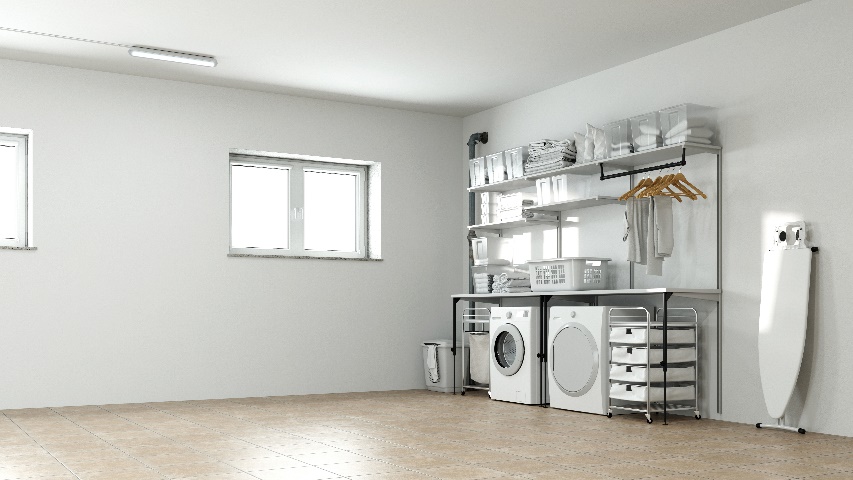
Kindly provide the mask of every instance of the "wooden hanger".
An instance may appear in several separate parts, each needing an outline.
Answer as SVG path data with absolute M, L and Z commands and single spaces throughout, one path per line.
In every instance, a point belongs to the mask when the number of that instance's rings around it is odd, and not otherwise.
M 683 174 L 679 171 L 676 175 L 676 180 L 680 182 L 693 189 L 695 193 L 705 199 L 708 199 L 707 195 L 702 192 L 699 188 L 689 182 Z
M 645 177 L 640 180 L 640 182 L 630 190 L 619 197 L 619 201 L 624 201 L 633 196 L 637 193 L 642 189 L 650 185 L 651 185 L 651 181 L 649 177 Z

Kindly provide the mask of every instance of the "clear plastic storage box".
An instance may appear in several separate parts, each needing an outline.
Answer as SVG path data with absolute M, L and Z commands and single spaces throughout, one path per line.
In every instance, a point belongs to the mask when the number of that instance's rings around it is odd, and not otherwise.
M 509 179 L 520 178 L 524 176 L 524 162 L 528 156 L 528 147 L 523 146 L 510 149 L 504 152 L 504 156 L 507 174 Z
M 504 152 L 500 152 L 485 156 L 486 160 L 487 170 L 489 178 L 489 183 L 495 183 L 507 180 L 506 166 L 504 160 Z
M 469 160 L 469 164 L 470 182 L 472 187 L 485 185 L 488 179 L 487 177 L 485 157 L 480 157 Z
M 641 151 L 655 148 L 663 146 L 663 139 L 658 112 L 652 112 L 647 114 L 637 116 L 630 118 L 630 134 L 633 140 L 634 151 Z
M 605 133 L 605 141 L 609 148 L 609 157 L 625 155 L 633 152 L 633 139 L 630 134 L 630 123 L 629 119 L 625 119 L 605 124 L 602 128 Z
M 580 257 L 572 257 L 528 262 L 531 280 L 531 291 L 562 291 L 585 290 L 600 290 L 608 288 L 608 262 L 612 259 L 606 258 Z
M 715 134 L 717 133 L 716 116 L 716 109 L 710 107 L 687 103 L 659 110 L 660 128 L 665 141 L 668 138 L 673 137 L 679 132 L 692 128 L 696 129 L 701 128 L 706 128 Z M 714 136 L 709 138 L 712 144 L 716 144 Z
M 475 238 L 471 239 L 472 245 L 474 265 L 511 265 L 513 258 L 513 242 L 512 238 L 493 237 L 484 237 L 480 238 Z

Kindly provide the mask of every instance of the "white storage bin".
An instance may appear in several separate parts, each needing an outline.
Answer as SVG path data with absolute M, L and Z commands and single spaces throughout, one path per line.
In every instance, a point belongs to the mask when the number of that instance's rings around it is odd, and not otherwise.
M 499 216 L 497 212 L 493 213 L 489 212 L 490 213 L 481 213 L 480 218 L 480 225 L 496 223 L 498 222 Z
M 611 322 L 610 343 L 639 344 L 663 344 L 663 330 L 658 328 L 653 328 L 650 330 L 644 327 L 621 327 Z M 669 329 L 667 332 L 667 344 L 695 344 L 695 334 L 694 330 Z
M 453 385 L 453 355 L 451 351 L 452 340 L 435 340 L 422 343 L 422 352 L 426 385 L 427 390 L 449 393 L 454 392 Z M 457 358 L 455 368 L 456 372 L 456 392 L 460 392 L 464 381 L 462 366 L 462 358 Z M 464 346 L 461 341 L 456 341 L 457 353 L 466 356 L 466 364 L 468 360 L 468 348 Z M 435 346 L 434 356 L 430 356 L 430 346 Z M 430 369 L 432 362 L 435 362 L 435 367 Z
M 635 382 L 639 383 L 656 382 L 662 382 L 664 381 L 662 368 L 647 368 L 643 366 L 619 365 L 612 365 L 610 368 L 610 380 L 617 382 Z M 669 367 L 667 371 L 667 382 L 680 382 L 695 381 L 696 377 L 694 367 L 690 366 L 688 367 Z
M 551 176 L 551 198 L 552 202 L 563 202 L 570 199 L 568 180 L 568 174 L 562 174 L 560 175 Z
M 642 365 L 651 364 L 659 364 L 663 359 L 663 348 L 657 348 L 648 349 L 644 347 L 611 347 L 611 362 L 618 363 Z M 695 361 L 696 357 L 695 348 L 690 347 L 686 348 L 667 348 L 667 363 L 678 363 Z
M 472 247 L 474 259 L 474 265 L 508 265 L 512 263 L 513 247 L 513 238 L 489 237 L 484 238 L 476 238 L 472 239 Z
M 481 204 L 497 204 L 499 200 L 500 194 L 496 192 L 481 192 L 480 194 L 481 200 Z
M 602 128 L 605 133 L 605 139 L 606 143 L 609 147 L 610 157 L 625 155 L 633 152 L 633 139 L 630 134 L 630 121 L 625 119 L 605 124 Z
M 665 143 L 668 138 L 677 136 L 675 134 L 689 128 L 696 129 L 709 129 L 714 135 L 707 139 L 713 144 L 716 144 L 715 137 L 717 132 L 716 125 L 716 109 L 705 106 L 693 104 L 683 104 L 659 110 L 660 126 Z
M 499 207 L 497 202 L 493 203 L 487 203 L 481 204 L 481 214 L 486 215 L 496 215 L 499 211 Z
M 630 118 L 630 131 L 635 152 L 651 149 L 663 146 L 663 135 L 661 131 L 658 112 L 653 112 L 646 114 L 637 116 Z
M 495 183 L 507 180 L 506 168 L 503 157 L 503 152 L 499 152 L 497 153 L 486 156 L 487 169 L 489 176 L 489 183 Z
M 635 402 L 662 402 L 664 399 L 664 387 L 651 387 L 640 385 L 612 384 L 610 390 L 610 398 L 612 399 Z M 666 402 L 675 401 L 695 400 L 695 390 L 693 386 L 672 387 L 671 386 L 666 389 Z
M 531 280 L 531 290 L 536 292 L 541 291 L 586 290 L 596 290 L 607 289 L 608 267 L 609 258 L 573 257 L 548 260 L 532 261 L 528 262 Z
M 537 205 L 546 205 L 551 203 L 555 200 L 552 199 L 552 192 L 551 177 L 544 177 L 536 180 L 537 198 Z
M 469 172 L 472 187 L 485 185 L 488 179 L 486 169 L 485 157 L 480 157 L 469 160 Z
M 530 192 L 514 192 L 516 193 L 501 194 L 498 201 L 500 210 L 509 210 L 526 208 L 535 204 L 537 197 L 536 193 Z M 525 201 L 529 201 L 530 205 L 525 205 Z
M 528 156 L 528 147 L 523 146 L 507 150 L 504 153 L 507 173 L 510 179 L 519 178 L 524 177 L 524 163 Z

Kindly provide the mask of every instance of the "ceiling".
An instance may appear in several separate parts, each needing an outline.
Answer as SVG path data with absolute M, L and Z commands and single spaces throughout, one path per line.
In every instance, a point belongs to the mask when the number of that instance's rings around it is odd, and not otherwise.
M 250 0 L 139 0 L 0 1 L 0 26 L 126 45 L 141 45 L 213 55 L 220 62 L 214 69 L 129 57 L 126 48 L 10 32 L 0 30 L 0 58 L 37 62 L 142 76 L 272 92 L 458 116 L 468 115 L 734 26 L 800 4 L 807 0 L 639 0 Z

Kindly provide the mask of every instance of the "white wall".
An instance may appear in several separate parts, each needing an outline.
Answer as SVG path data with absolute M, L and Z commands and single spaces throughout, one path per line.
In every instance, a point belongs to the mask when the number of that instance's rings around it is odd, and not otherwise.
M 417 388 L 424 388 L 419 341 L 447 336 L 449 295 L 464 288 L 457 266 L 465 260 L 462 247 L 449 254 L 446 245 L 465 241 L 459 227 L 464 221 L 457 183 L 467 172 L 456 160 L 461 119 L 441 116 L 42 65 L 0 60 L 0 126 L 34 129 L 35 251 L 0 250 L 0 360 L 0 408 L 10 408 Z M 228 153 L 231 147 L 382 162 L 383 262 L 228 258 Z
M 718 107 L 723 149 L 723 380 L 722 419 L 750 423 L 767 420 L 758 371 L 757 334 L 762 253 L 768 246 L 773 225 L 798 218 L 810 223 L 814 243 L 822 249 L 815 262 L 809 335 L 798 395 L 793 403 L 792 419 L 811 431 L 853 435 L 853 417 L 847 415 L 846 401 L 853 396 L 851 377 L 853 325 L 849 317 L 852 297 L 844 292 L 853 284 L 852 258 L 847 246 L 853 233 L 848 205 L 853 201 L 848 147 L 853 121 L 853 96 L 851 92 L 853 37 L 853 3 L 845 0 L 816 0 L 781 12 L 495 108 L 463 119 L 463 137 L 478 131 L 489 131 L 490 141 L 481 151 L 486 154 L 542 138 L 564 138 L 588 122 L 596 124 L 685 102 Z

